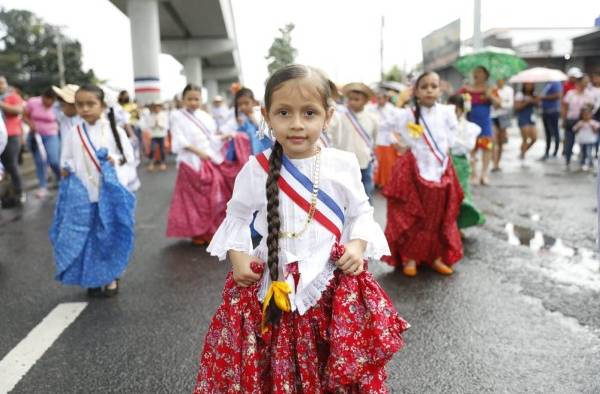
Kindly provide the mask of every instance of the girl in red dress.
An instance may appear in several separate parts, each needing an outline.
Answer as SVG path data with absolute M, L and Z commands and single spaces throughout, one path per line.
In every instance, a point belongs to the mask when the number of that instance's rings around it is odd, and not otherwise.
M 404 274 L 408 276 L 416 276 L 418 264 L 427 263 L 438 273 L 449 275 L 453 273 L 451 266 L 460 260 L 463 255 L 462 244 L 457 223 L 463 193 L 449 156 L 449 148 L 452 144 L 457 123 L 454 107 L 437 103 L 440 96 L 440 80 L 436 73 L 426 72 L 417 79 L 415 87 L 415 108 L 404 112 L 400 130 L 402 136 L 410 147 L 410 151 L 398 157 L 394 166 L 392 178 L 383 191 L 388 203 L 387 220 L 385 234 L 391 249 L 391 257 L 386 256 L 383 260 L 394 266 L 402 265 Z
M 409 326 L 398 315 L 388 297 L 366 269 L 366 259 L 377 259 L 390 252 L 383 233 L 373 217 L 373 209 L 363 188 L 358 161 L 353 154 L 330 148 L 321 148 L 318 142 L 321 134 L 328 126 L 334 110 L 331 106 L 329 81 L 319 72 L 306 66 L 289 65 L 273 73 L 266 85 L 263 115 L 275 142 L 273 148 L 250 158 L 237 178 L 224 222 L 220 226 L 207 250 L 222 260 L 228 256 L 233 270 L 227 277 L 221 305 L 213 317 L 205 339 L 194 393 L 386 393 L 384 364 L 403 346 L 402 333 Z M 260 244 L 253 249 L 249 225 L 256 211 L 255 229 L 263 236 Z

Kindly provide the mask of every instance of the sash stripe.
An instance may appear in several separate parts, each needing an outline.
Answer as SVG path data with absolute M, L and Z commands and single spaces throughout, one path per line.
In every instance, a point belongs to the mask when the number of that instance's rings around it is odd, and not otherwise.
M 352 112 L 351 110 L 347 109 L 346 109 L 345 113 L 351 122 L 354 128 L 359 135 L 367 145 L 370 149 L 371 148 L 373 147 L 373 143 L 372 139 L 364 129 L 356 117 Z
M 278 180 L 278 184 L 281 190 L 295 203 L 303 210 L 308 213 L 310 209 L 310 203 L 297 193 L 281 175 Z M 322 225 L 335 236 L 338 241 L 341 239 L 341 230 L 322 213 L 317 209 L 315 208 L 314 219 Z M 269 169 L 269 163 L 267 157 L 262 153 L 256 156 L 255 156 L 262 168 L 268 173 Z
M 438 155 L 439 153 L 439 157 L 435 156 L 442 162 L 446 159 L 446 156 L 444 152 L 440 149 L 431 132 L 424 118 L 421 116 L 422 121 L 425 126 L 425 133 L 428 140 L 432 141 L 436 151 Z M 427 143 L 430 145 L 430 149 L 431 147 L 431 143 L 429 142 Z
M 300 172 L 286 156 L 283 156 L 283 165 L 288 172 L 301 184 L 310 192 L 312 193 L 313 189 L 313 184 L 310 179 Z M 334 212 L 343 224 L 345 220 L 343 212 L 339 206 L 327 193 L 322 190 L 319 190 L 317 195 L 318 199 Z
M 190 114 L 187 110 L 183 109 L 180 111 L 205 134 L 209 139 L 211 138 L 211 134 L 207 127 L 197 118 L 192 114 Z
M 102 173 L 101 168 L 95 156 L 91 152 L 83 137 L 80 125 L 77 125 L 78 134 L 83 145 L 85 150 L 90 158 L 92 162 L 98 171 L 98 172 Z M 83 124 L 83 128 L 86 135 L 88 141 L 94 151 L 96 151 L 96 150 L 92 143 L 86 128 L 85 124 Z

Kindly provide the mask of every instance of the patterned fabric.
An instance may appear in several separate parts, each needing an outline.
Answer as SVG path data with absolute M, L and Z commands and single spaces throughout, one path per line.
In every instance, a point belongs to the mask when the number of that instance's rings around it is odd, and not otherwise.
M 233 191 L 233 187 L 237 176 L 241 169 L 246 163 L 252 153 L 250 141 L 247 135 L 242 133 L 235 133 L 230 142 L 224 146 L 223 151 L 226 160 L 218 166 L 230 190 L 230 196 Z
M 474 205 L 470 188 L 469 180 L 471 173 L 471 166 L 468 158 L 463 155 L 452 155 L 453 164 L 464 194 L 463 200 L 461 204 L 459 217 L 457 222 L 460 229 L 483 224 L 485 223 L 485 217 Z
M 236 286 L 231 273 L 228 275 L 223 293 L 223 302 L 214 316 L 205 339 L 205 343 L 200 360 L 200 368 L 194 393 L 245 393 L 386 393 L 384 366 L 403 345 L 402 333 L 410 326 L 399 317 L 388 297 L 367 271 L 357 276 L 347 276 L 337 270 L 334 277 L 316 305 L 300 316 L 297 312 L 283 313 L 280 320 L 263 335 L 260 334 L 261 305 L 257 298 L 258 284 L 245 288 Z
M 134 244 L 134 222 L 135 196 L 118 181 L 114 166 L 107 161 L 107 149 L 102 148 L 97 151 L 97 156 L 101 164 L 102 173 L 99 198 L 98 203 L 91 203 L 86 188 L 78 177 L 72 174 L 61 181 L 53 221 L 49 234 L 54 251 L 56 266 L 56 279 L 65 284 L 78 285 L 84 287 L 98 287 L 108 284 L 121 275 L 127 266 Z
M 415 260 L 418 264 L 423 262 L 431 263 L 440 256 L 445 264 L 452 265 L 459 261 L 463 256 L 462 244 L 457 223 L 460 206 L 464 196 L 452 164 L 448 166 L 440 182 L 431 182 L 419 177 L 416 161 L 411 151 L 397 158 L 393 171 L 393 175 L 387 186 L 382 191 L 387 200 L 387 222 L 385 233 L 393 256 L 384 256 L 382 260 L 395 267 L 410 260 Z

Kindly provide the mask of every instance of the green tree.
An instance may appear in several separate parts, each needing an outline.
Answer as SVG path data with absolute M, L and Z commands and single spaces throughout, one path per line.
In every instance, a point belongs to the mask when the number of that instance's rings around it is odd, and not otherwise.
M 297 50 L 291 46 L 291 33 L 295 26 L 295 25 L 291 23 L 282 28 L 278 29 L 282 36 L 275 38 L 273 43 L 269 49 L 268 55 L 265 58 L 270 61 L 268 69 L 270 75 L 280 68 L 286 65 L 294 63 L 297 52 Z
M 385 73 L 384 74 L 383 79 L 384 81 L 388 81 L 405 82 L 406 77 L 406 73 L 397 65 L 394 65 L 390 70 Z
M 57 42 L 59 38 L 62 42 L 65 71 L 64 74 L 66 83 L 82 84 L 97 81 L 93 70 L 82 71 L 82 50 L 79 42 L 63 35 L 58 28 L 47 23 L 31 12 L 23 10 L 10 10 L 0 9 L 0 72 L 7 77 L 9 83 L 19 85 L 27 95 L 37 95 L 52 85 L 59 85 Z

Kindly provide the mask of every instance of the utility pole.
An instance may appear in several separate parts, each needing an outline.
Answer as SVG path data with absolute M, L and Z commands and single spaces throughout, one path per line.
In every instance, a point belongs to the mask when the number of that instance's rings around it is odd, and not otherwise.
M 481 31 L 481 0 L 474 0 L 474 20 L 473 43 L 473 47 L 475 51 L 479 50 L 483 47 L 483 43 Z
M 62 87 L 66 85 L 65 76 L 65 70 L 63 52 L 63 47 L 62 36 L 61 31 L 58 25 L 55 30 L 56 43 L 57 47 L 58 69 L 60 85 Z
M 380 81 L 384 81 L 384 66 L 383 62 L 384 46 L 383 42 L 384 26 L 384 17 L 382 14 L 381 19 L 380 40 Z

